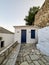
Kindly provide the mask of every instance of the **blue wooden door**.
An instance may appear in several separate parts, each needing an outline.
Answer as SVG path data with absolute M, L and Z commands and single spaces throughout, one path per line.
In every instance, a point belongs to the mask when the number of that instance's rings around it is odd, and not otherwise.
M 26 43 L 26 30 L 21 30 L 21 43 Z

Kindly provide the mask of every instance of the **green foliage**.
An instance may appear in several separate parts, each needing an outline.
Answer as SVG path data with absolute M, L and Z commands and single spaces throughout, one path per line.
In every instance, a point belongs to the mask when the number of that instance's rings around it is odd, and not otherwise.
M 24 19 L 26 21 L 26 25 L 34 25 L 35 16 L 39 10 L 39 7 L 33 7 L 32 9 L 31 7 L 28 13 L 28 17 L 27 15 Z

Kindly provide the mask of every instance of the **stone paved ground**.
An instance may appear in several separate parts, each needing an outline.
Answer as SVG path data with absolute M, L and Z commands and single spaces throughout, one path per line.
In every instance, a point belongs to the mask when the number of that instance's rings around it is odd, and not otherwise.
M 22 44 L 21 47 L 20 51 L 17 58 L 16 65 L 49 65 L 49 57 L 45 55 L 38 50 L 36 48 L 34 44 Z

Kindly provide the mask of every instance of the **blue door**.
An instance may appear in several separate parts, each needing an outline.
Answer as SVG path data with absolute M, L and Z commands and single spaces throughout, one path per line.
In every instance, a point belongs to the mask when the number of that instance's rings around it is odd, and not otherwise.
M 21 30 L 21 43 L 26 43 L 26 30 Z

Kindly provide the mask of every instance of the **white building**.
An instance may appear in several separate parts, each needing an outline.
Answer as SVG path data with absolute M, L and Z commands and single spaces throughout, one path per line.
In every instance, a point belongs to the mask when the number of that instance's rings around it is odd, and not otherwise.
M 38 39 L 38 34 L 37 33 L 38 31 L 36 30 L 38 29 L 32 26 L 14 26 L 15 30 L 15 32 L 14 39 L 15 37 L 14 41 L 18 41 L 20 43 L 36 43 Z
M 7 30 L 2 27 L 0 27 L 0 38 L 2 38 L 0 41 L 0 47 L 4 47 L 8 46 L 8 45 L 13 43 L 14 41 L 14 33 L 11 32 Z

